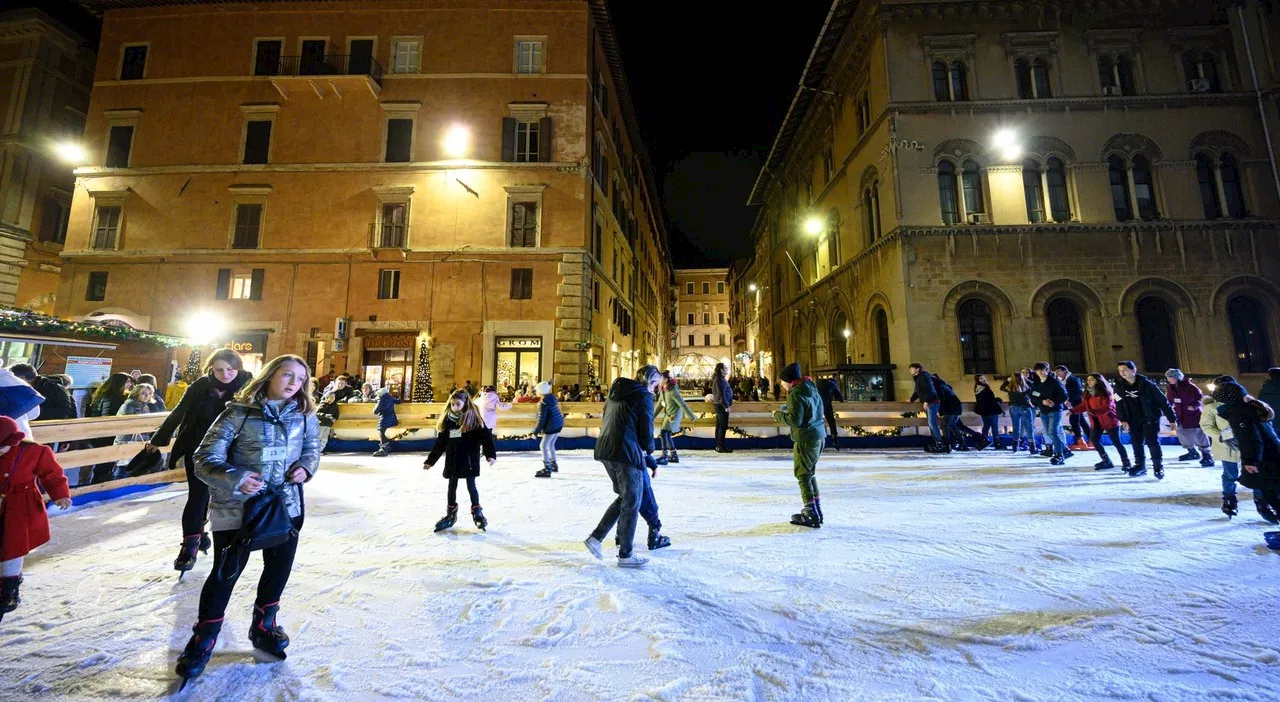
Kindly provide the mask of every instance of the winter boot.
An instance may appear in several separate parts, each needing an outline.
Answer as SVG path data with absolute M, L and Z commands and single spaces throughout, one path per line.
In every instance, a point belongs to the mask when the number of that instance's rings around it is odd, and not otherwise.
M 1200 456 L 1198 452 L 1194 450 L 1191 450 L 1178 457 L 1178 461 L 1196 460 L 1200 458 Z
M 204 544 L 205 534 L 185 536 L 180 547 L 180 551 L 178 556 L 174 562 L 174 569 L 183 573 L 192 569 L 197 561 L 197 552 Z M 203 549 L 207 554 L 207 546 Z
M 20 586 L 23 581 L 22 575 L 0 578 L 0 619 L 2 619 L 4 614 L 14 611 L 18 607 L 21 602 L 19 591 Z
M 175 671 L 183 680 L 183 688 L 190 679 L 201 675 L 210 659 L 224 620 L 220 618 L 215 620 L 199 621 L 193 628 L 193 633 L 184 650 L 177 659 Z
M 447 509 L 447 514 L 436 523 L 434 530 L 437 533 L 453 527 L 456 523 L 458 507 L 456 504 L 450 504 Z
M 1201 456 L 1200 465 L 1203 467 L 1210 468 L 1215 466 L 1215 461 L 1210 451 L 1202 449 L 1200 452 L 1200 458 Z
M 648 548 L 651 551 L 667 547 L 671 545 L 670 539 L 666 536 L 660 533 L 659 528 L 651 527 L 648 534 Z
M 1163 480 L 1165 475 L 1163 466 L 1159 463 L 1153 463 L 1153 471 L 1154 475 L 1157 480 Z
M 1233 494 L 1223 496 L 1222 512 L 1227 515 L 1229 519 L 1238 515 L 1238 505 L 1237 496 Z
M 792 516 L 790 523 L 794 525 L 803 526 L 816 529 L 821 527 L 821 522 L 812 504 L 805 506 L 801 513 L 796 514 Z
M 542 478 L 547 478 L 551 477 L 552 472 L 551 463 L 549 462 L 544 462 L 544 468 L 539 471 L 535 473 L 535 477 Z
M 669 459 L 669 463 L 674 464 L 679 464 L 680 462 L 677 451 L 673 450 Z
M 1267 522 L 1274 525 L 1280 525 L 1280 517 L 1272 506 L 1263 500 L 1255 497 L 1254 504 L 1259 515 Z
M 252 624 L 249 633 L 249 637 L 254 647 L 282 660 L 286 658 L 285 649 L 291 641 L 283 629 L 275 622 L 279 607 L 279 602 L 268 605 L 254 607 Z
M 1114 468 L 1113 462 L 1109 458 L 1101 461 L 1095 464 L 1094 469 L 1099 471 Z
M 485 531 L 488 524 L 487 520 L 483 513 L 481 506 L 477 504 L 472 506 L 472 516 L 476 527 L 483 531 Z
M 1147 474 L 1147 470 L 1144 464 L 1140 463 L 1126 471 L 1129 477 L 1139 477 Z

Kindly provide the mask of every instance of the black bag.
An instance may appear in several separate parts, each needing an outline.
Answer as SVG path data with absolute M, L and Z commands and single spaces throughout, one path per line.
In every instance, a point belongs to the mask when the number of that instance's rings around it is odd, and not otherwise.
M 274 487 L 268 485 L 245 502 L 242 524 L 228 545 L 219 556 L 218 570 L 215 574 L 222 582 L 239 576 L 239 557 L 233 560 L 230 556 L 252 551 L 273 548 L 297 537 L 298 533 L 288 513 L 288 507 L 284 497 L 284 490 L 289 489 L 288 483 Z M 299 496 L 301 501 L 301 486 L 298 484 Z
M 144 448 L 126 465 L 125 473 L 130 477 L 136 477 L 154 472 L 159 469 L 163 461 L 163 457 L 160 451 L 150 451 Z

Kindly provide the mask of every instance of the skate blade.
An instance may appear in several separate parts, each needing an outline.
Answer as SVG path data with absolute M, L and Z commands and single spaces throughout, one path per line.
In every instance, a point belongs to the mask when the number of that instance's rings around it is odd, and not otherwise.
M 188 677 L 183 677 L 177 691 L 180 694 L 190 682 L 193 679 Z

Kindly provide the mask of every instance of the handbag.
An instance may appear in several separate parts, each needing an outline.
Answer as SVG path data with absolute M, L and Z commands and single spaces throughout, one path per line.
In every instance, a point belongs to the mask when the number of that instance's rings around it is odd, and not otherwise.
M 273 548 L 297 537 L 298 533 L 288 512 L 288 507 L 284 497 L 285 485 L 266 487 L 245 503 L 242 524 L 218 558 L 218 567 L 214 574 L 219 580 L 224 582 L 238 578 L 241 566 L 241 558 L 230 558 L 231 553 L 242 554 L 256 550 Z
M 144 448 L 126 465 L 126 474 L 130 477 L 136 477 L 154 472 L 161 464 L 164 458 L 159 451 L 150 451 Z

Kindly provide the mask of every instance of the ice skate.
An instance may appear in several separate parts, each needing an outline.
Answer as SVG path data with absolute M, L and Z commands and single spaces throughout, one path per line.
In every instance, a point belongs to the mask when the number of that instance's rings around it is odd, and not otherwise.
M 472 516 L 476 527 L 482 531 L 486 531 L 488 522 L 483 513 L 481 506 L 477 504 L 472 506 Z
M 1237 496 L 1233 494 L 1231 495 L 1224 495 L 1221 511 L 1230 519 L 1238 515 L 1238 505 Z
M 1050 465 L 1059 466 L 1064 465 L 1065 459 L 1061 456 L 1054 456 L 1050 461 Z
M 650 528 L 648 536 L 648 548 L 651 551 L 667 547 L 671 545 L 670 539 L 666 536 L 661 534 L 658 528 Z
M 1163 466 L 1160 464 L 1154 464 L 1153 469 L 1154 477 L 1158 480 L 1163 480 L 1165 474 Z
M 219 619 L 199 622 L 193 627 L 193 633 L 184 650 L 179 656 L 176 663 L 175 673 L 184 679 L 179 691 L 192 679 L 200 676 L 203 672 L 212 655 L 223 620 Z
M 203 541 L 207 538 L 204 534 L 187 536 L 183 539 L 179 553 L 173 564 L 174 569 L 181 572 L 179 577 L 180 581 L 185 573 L 193 568 L 197 560 L 197 551 L 202 550 L 207 553 L 208 548 Z
M 1196 460 L 1200 458 L 1199 453 L 1193 450 L 1185 453 L 1178 457 L 1177 460 L 1180 461 Z
M 387 453 L 385 445 L 380 445 L 376 451 L 371 455 L 374 457 L 386 457 Z
M 439 532 L 452 528 L 456 523 L 458 507 L 455 503 L 448 506 L 446 515 L 435 524 L 434 531 Z
M 254 647 L 282 660 L 286 658 L 285 649 L 291 641 L 284 631 L 275 621 L 280 604 L 276 603 L 262 607 L 254 606 L 252 625 L 249 632 L 249 637 Z
M 1109 459 L 1105 459 L 1095 464 L 1094 469 L 1099 471 L 1111 469 L 1115 467 L 1113 462 Z
M 619 556 L 617 560 L 618 566 L 622 568 L 643 568 L 647 563 L 649 559 L 632 555 L 625 557 Z
M 23 580 L 22 575 L 0 578 L 0 619 L 3 619 L 4 614 L 12 612 L 20 605 L 21 601 L 19 590 Z
M 1270 532 L 1264 532 L 1264 539 L 1269 549 L 1280 551 L 1280 531 L 1274 531 Z
M 1129 477 L 1139 477 L 1147 474 L 1147 470 L 1144 464 L 1138 464 L 1126 471 Z
M 821 527 L 821 523 L 816 512 L 811 505 L 807 505 L 801 512 L 792 516 L 790 523 L 794 525 L 803 526 L 816 529 Z
M 559 470 L 557 461 L 553 459 L 550 463 L 550 468 L 552 473 L 557 473 Z
M 592 536 L 583 541 L 584 545 L 596 559 L 603 559 L 603 554 L 602 543 L 593 536 Z
M 535 473 L 535 477 L 542 478 L 547 478 L 551 477 L 552 471 L 551 464 L 548 462 L 544 462 L 544 468 L 540 470 Z
M 655 459 L 655 464 L 660 466 L 664 465 L 668 465 L 669 461 L 668 455 L 664 453 L 663 455 Z
M 674 464 L 678 464 L 680 461 L 677 452 L 673 450 L 669 459 L 669 463 Z
M 1215 466 L 1216 464 L 1215 460 L 1209 452 L 1202 449 L 1199 463 L 1202 467 L 1211 468 Z
M 1264 520 L 1273 525 L 1280 525 L 1280 515 L 1269 505 L 1263 501 L 1255 498 L 1254 502 L 1256 511 Z

